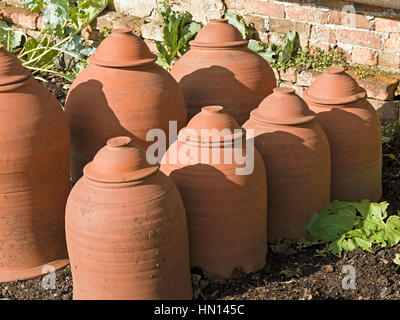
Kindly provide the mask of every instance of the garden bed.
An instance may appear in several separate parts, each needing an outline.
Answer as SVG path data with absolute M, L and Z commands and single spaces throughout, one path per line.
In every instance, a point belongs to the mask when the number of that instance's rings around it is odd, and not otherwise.
M 400 245 L 393 248 L 376 249 L 371 253 L 359 249 L 347 253 L 340 259 L 332 255 L 324 257 L 316 256 L 316 248 L 300 248 L 295 245 L 271 245 L 268 249 L 268 264 L 262 271 L 246 275 L 237 270 L 233 279 L 220 282 L 208 280 L 200 270 L 193 270 L 196 279 L 200 281 L 200 286 L 207 285 L 200 291 L 195 294 L 198 299 L 300 299 L 306 300 L 323 299 L 400 299 L 400 273 L 393 262 L 396 253 L 400 253 Z M 65 300 L 72 299 L 72 277 L 68 266 L 56 272 L 56 289 L 45 290 L 42 286 L 42 278 L 0 284 L 0 299 L 50 299 Z M 389 156 L 384 156 L 383 167 L 383 199 L 391 204 L 388 209 L 391 214 L 397 214 L 400 209 L 400 162 Z M 49 77 L 45 86 L 49 88 L 63 105 L 70 84 L 61 77 Z M 342 289 L 342 282 L 343 277 L 342 268 L 347 265 L 355 267 L 356 277 L 356 289 Z M 400 139 L 395 139 L 389 144 L 384 144 L 384 154 L 391 155 L 398 157 L 400 153 Z

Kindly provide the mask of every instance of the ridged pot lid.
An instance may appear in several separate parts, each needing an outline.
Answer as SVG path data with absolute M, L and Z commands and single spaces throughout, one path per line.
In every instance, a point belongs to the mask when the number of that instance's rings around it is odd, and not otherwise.
M 126 28 L 120 28 L 113 31 L 110 36 L 103 40 L 97 49 L 95 54 L 89 58 L 90 62 L 99 65 L 109 67 L 127 67 L 138 66 L 151 63 L 156 61 L 157 57 L 151 53 L 147 45 L 143 40 L 132 33 L 132 29 Z
M 296 94 L 294 88 L 274 88 L 273 93 L 265 98 L 260 104 L 259 107 L 251 112 L 250 118 L 258 121 L 272 124 L 289 125 L 294 125 L 312 121 L 315 117 L 315 113 L 311 111 L 305 101 Z
M 84 169 L 84 176 L 91 180 L 108 183 L 120 183 L 140 180 L 154 173 L 159 170 L 159 166 L 151 166 L 147 161 L 145 151 L 139 146 L 133 143 L 130 137 L 123 136 L 113 138 L 107 141 L 107 145 L 98 151 L 92 162 L 86 165 Z
M 248 41 L 244 40 L 240 31 L 233 26 L 234 25 L 229 24 L 227 19 L 215 19 L 210 21 L 210 23 L 203 27 L 198 33 L 195 39 L 189 43 L 196 47 L 213 47 L 217 48 L 241 46 L 247 46 Z
M 0 45 L 0 86 L 12 84 L 21 82 L 31 77 L 31 72 L 21 64 L 20 60 L 13 54 L 9 52 L 5 49 L 3 45 Z
M 344 68 L 340 67 L 330 67 L 325 69 L 321 75 L 317 77 L 310 87 L 303 94 L 304 99 L 312 103 L 327 105 L 340 105 L 357 102 L 358 101 L 366 98 L 367 94 L 365 89 L 361 88 L 355 80 L 350 75 L 346 73 Z
M 183 141 L 188 141 L 208 143 L 212 142 L 217 144 L 223 142 L 230 143 L 238 139 L 242 139 L 245 134 L 245 130 L 238 124 L 234 117 L 224 111 L 223 106 L 206 106 L 189 121 L 188 125 L 179 132 L 178 140 Z

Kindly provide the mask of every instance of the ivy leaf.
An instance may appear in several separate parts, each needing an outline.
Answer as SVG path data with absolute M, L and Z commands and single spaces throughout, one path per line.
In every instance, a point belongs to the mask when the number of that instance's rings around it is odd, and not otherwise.
M 10 50 L 10 51 L 20 46 L 23 38 L 26 38 L 26 35 L 22 32 L 14 29 L 8 26 L 6 22 L 2 21 L 0 21 L 0 42 L 5 48 Z

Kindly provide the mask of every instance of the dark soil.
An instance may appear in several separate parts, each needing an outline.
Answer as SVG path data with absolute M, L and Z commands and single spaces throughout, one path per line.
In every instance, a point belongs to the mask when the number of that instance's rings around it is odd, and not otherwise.
M 274 300 L 285 299 L 307 300 L 330 299 L 347 299 L 357 300 L 378 299 L 395 300 L 400 299 L 400 267 L 397 272 L 393 259 L 396 253 L 400 252 L 400 245 L 393 248 L 376 249 L 371 253 L 358 249 L 352 252 L 347 253 L 340 259 L 332 255 L 324 257 L 316 256 L 316 248 L 300 248 L 296 246 L 270 245 L 268 249 L 268 265 L 262 270 L 256 273 L 246 274 L 237 269 L 232 279 L 224 281 L 213 281 L 206 278 L 200 270 L 191 270 L 201 278 L 200 283 L 201 291 L 196 290 L 195 294 L 198 299 L 270 299 Z M 63 269 L 56 272 L 56 289 L 45 290 L 42 285 L 42 278 L 0 284 L 0 299 L 56 299 L 63 300 L 72 298 L 72 278 L 69 265 Z M 390 202 L 389 213 L 394 214 L 400 213 L 400 162 L 392 159 L 388 156 L 384 156 L 383 175 L 383 200 Z M 43 84 L 50 89 L 64 105 L 68 84 L 62 77 L 50 77 L 48 82 Z M 342 273 L 344 266 L 353 266 L 355 271 L 355 289 L 343 289 L 342 282 L 346 274 Z M 384 144 L 384 154 L 400 155 L 400 139 L 396 139 L 391 144 Z

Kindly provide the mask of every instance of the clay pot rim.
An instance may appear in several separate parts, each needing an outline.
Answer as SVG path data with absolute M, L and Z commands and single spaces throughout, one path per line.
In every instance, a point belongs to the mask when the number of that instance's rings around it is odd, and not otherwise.
M 152 166 L 148 166 L 141 169 L 117 173 L 113 172 L 108 173 L 97 169 L 98 165 L 96 164 L 95 159 L 85 166 L 83 170 L 84 176 L 88 179 L 96 182 L 105 183 L 127 183 L 144 179 L 156 173 L 159 169 L 159 165 Z M 123 147 L 130 145 L 132 141 L 132 138 L 125 136 L 118 136 L 120 137 L 115 137 L 108 140 L 106 147 L 116 148 Z
M 198 48 L 209 48 L 222 49 L 227 48 L 242 47 L 246 47 L 248 46 L 248 42 L 247 40 L 239 41 L 223 42 L 217 43 L 209 43 L 199 42 L 195 40 L 193 40 L 188 43 L 193 47 Z
M 309 93 L 311 86 L 303 92 L 303 98 L 308 101 L 312 103 L 323 105 L 341 105 L 350 104 L 367 98 L 367 93 L 365 89 L 359 86 L 353 90 L 358 90 L 353 95 L 345 96 L 337 96 L 331 97 L 315 96 Z M 325 68 L 322 74 L 325 77 L 331 77 L 337 75 L 347 75 L 345 70 L 343 67 L 333 66 L 331 67 Z
M 344 105 L 354 103 L 367 98 L 367 93 L 364 88 L 363 90 L 365 91 L 346 97 L 326 97 L 328 98 L 320 97 L 316 97 L 308 93 L 308 88 L 303 94 L 303 98 L 309 102 L 322 105 Z
M 156 55 L 154 54 L 150 54 L 154 57 L 143 59 L 135 60 L 120 62 L 115 62 L 115 63 L 108 61 L 101 60 L 96 58 L 94 55 L 88 58 L 89 62 L 93 64 L 105 67 L 121 68 L 125 68 L 141 66 L 152 64 L 158 59 Z
M 185 130 L 188 127 L 183 127 L 180 132 L 179 131 L 177 142 L 180 143 L 192 146 L 213 148 L 228 147 L 232 146 L 238 141 L 246 139 L 246 131 L 243 127 L 240 132 L 238 132 L 220 137 L 220 140 L 214 140 L 210 136 L 208 141 L 202 140 L 198 135 L 194 136 L 189 133 L 185 135 Z
M 316 115 L 313 115 L 295 118 L 277 119 L 269 118 L 259 115 L 259 111 L 255 108 L 250 114 L 250 119 L 261 123 L 265 123 L 277 125 L 296 125 L 306 123 L 312 121 L 316 119 Z
M 153 166 L 138 170 L 130 172 L 126 172 L 116 175 L 115 173 L 109 174 L 102 172 L 98 171 L 93 167 L 93 163 L 91 162 L 85 166 L 83 170 L 84 176 L 89 180 L 102 183 L 114 183 L 118 184 L 123 183 L 127 183 L 144 179 L 156 173 L 159 169 L 159 165 Z

